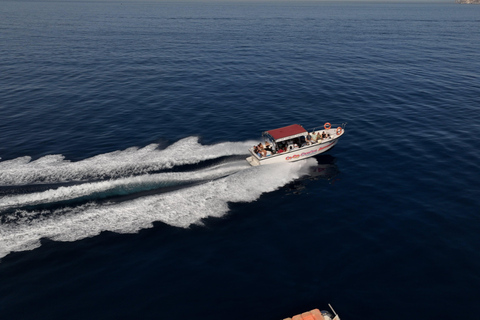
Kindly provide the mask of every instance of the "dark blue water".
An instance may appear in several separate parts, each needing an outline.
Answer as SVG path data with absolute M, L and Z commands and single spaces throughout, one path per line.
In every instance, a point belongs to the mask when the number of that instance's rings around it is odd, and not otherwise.
M 480 175 L 480 7 L 440 3 L 280 3 L 67 2 L 0 2 L 0 315 L 1 319 L 280 319 L 331 303 L 343 319 L 479 319 L 480 265 Z M 261 131 L 296 123 L 312 128 L 325 122 L 348 123 L 344 137 L 327 155 L 291 164 L 250 168 L 246 162 L 247 148 L 259 141 Z

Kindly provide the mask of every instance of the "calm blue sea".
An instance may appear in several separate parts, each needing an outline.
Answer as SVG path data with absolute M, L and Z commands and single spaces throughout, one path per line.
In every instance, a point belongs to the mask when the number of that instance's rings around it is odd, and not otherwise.
M 316 308 L 326 309 L 330 302 L 343 319 L 480 319 L 480 7 L 450 3 L 276 2 L 0 1 L 0 319 L 281 319 Z M 327 123 L 349 122 L 339 144 L 325 155 L 292 164 L 252 167 L 246 163 L 247 149 L 260 141 L 261 131 L 298 123 L 309 129 Z

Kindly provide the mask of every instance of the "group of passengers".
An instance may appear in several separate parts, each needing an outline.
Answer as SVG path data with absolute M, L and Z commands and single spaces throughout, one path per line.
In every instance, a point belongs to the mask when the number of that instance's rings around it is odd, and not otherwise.
M 273 149 L 271 144 L 267 141 L 265 143 L 265 148 L 262 143 L 257 144 L 259 145 L 254 146 L 254 152 L 260 157 L 265 157 L 267 156 L 267 152 L 271 152 L 271 154 L 275 154 L 274 149 Z
M 261 143 L 255 146 L 254 147 L 254 153 L 258 155 L 260 158 L 269 155 L 268 152 L 272 155 L 277 153 L 281 153 L 293 150 L 302 147 L 323 141 L 324 139 L 331 138 L 330 134 L 326 134 L 324 130 L 322 133 L 313 131 L 312 133 L 308 133 L 307 136 L 303 136 L 289 140 L 284 142 L 280 142 L 274 147 L 267 141 L 265 142 L 265 146 Z
M 307 144 L 310 145 L 318 142 L 328 138 L 330 139 L 331 138 L 330 133 L 326 134 L 324 130 L 321 134 L 318 132 L 312 131 L 312 133 L 308 133 L 305 139 Z

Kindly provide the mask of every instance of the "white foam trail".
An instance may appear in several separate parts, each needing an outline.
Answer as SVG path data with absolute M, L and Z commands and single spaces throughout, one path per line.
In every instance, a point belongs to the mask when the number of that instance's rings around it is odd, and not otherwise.
M 106 193 L 127 194 L 137 191 L 149 190 L 163 186 L 174 185 L 187 182 L 192 183 L 205 180 L 216 179 L 250 167 L 246 161 L 235 161 L 237 162 L 226 163 L 193 172 L 173 172 L 154 174 L 150 174 L 125 178 L 83 184 L 65 187 L 61 187 L 41 192 L 27 194 L 11 195 L 0 198 L 0 212 L 12 208 L 30 206 L 48 203 L 52 203 L 69 200 Z
M 0 258 L 13 251 L 30 250 L 40 246 L 40 238 L 48 238 L 59 241 L 73 241 L 97 235 L 103 231 L 109 231 L 121 233 L 132 233 L 144 228 L 151 228 L 154 221 L 160 221 L 170 225 L 185 228 L 193 224 L 199 224 L 204 217 L 220 217 L 228 212 L 228 202 L 249 202 L 258 199 L 262 193 L 270 192 L 308 173 L 311 166 L 318 164 L 315 159 L 310 158 L 299 162 L 248 168 L 225 177 L 202 184 L 168 193 L 144 197 L 120 203 L 96 204 L 87 204 L 79 207 L 56 210 L 53 214 L 42 216 L 41 212 L 28 213 L 24 212 L 17 212 L 22 218 L 16 218 L 14 223 L 7 223 L 0 225 Z M 36 219 L 30 219 L 31 215 L 37 215 Z
M 256 143 L 252 141 L 242 142 L 229 142 L 212 145 L 201 145 L 198 141 L 198 137 L 188 137 L 177 142 L 162 150 L 157 150 L 158 144 L 152 144 L 140 149 L 136 147 L 99 155 L 91 158 L 76 162 L 71 162 L 60 155 L 49 155 L 34 161 L 29 157 L 23 157 L 7 161 L 0 162 L 0 185 L 20 185 L 36 183 L 53 183 L 73 181 L 98 180 L 109 178 L 115 178 L 148 173 L 181 165 L 198 163 L 205 160 L 214 159 L 224 156 L 248 154 L 247 149 Z

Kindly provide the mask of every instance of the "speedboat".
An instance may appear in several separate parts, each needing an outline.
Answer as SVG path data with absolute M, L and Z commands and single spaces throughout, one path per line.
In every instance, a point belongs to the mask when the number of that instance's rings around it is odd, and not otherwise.
M 340 125 L 333 125 L 328 122 L 322 127 L 317 127 L 309 131 L 305 129 L 299 124 L 295 124 L 280 128 L 269 130 L 262 133 L 263 138 L 265 142 L 249 148 L 250 155 L 246 160 L 253 166 L 285 162 L 292 162 L 301 160 L 324 153 L 334 147 L 345 132 L 345 127 L 347 123 L 343 123 Z
M 296 315 L 291 318 L 286 318 L 283 320 L 340 320 L 340 318 L 336 313 L 330 304 L 328 305 L 333 313 L 333 314 L 328 311 L 324 310 L 320 311 L 319 309 L 316 309 Z

